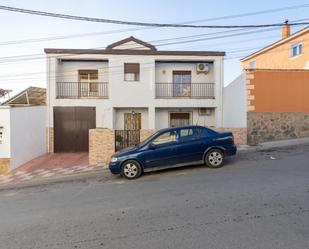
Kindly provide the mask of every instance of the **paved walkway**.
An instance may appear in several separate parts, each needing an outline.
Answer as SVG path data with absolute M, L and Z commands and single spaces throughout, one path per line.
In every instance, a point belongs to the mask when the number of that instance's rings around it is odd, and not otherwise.
M 88 153 L 58 153 L 54 154 L 49 154 L 43 155 L 30 161 L 14 170 L 7 175 L 0 175 L 0 185 L 6 184 L 14 182 L 15 183 L 38 179 L 45 179 L 51 177 L 63 176 L 75 174 L 103 169 L 105 167 L 101 165 L 89 165 L 88 160 Z

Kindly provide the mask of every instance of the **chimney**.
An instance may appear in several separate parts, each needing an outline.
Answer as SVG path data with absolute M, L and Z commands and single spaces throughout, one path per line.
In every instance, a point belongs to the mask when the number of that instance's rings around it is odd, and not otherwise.
M 286 19 L 285 24 L 282 28 L 282 39 L 284 39 L 290 36 L 291 30 L 290 25 L 288 23 L 288 19 L 287 21 Z

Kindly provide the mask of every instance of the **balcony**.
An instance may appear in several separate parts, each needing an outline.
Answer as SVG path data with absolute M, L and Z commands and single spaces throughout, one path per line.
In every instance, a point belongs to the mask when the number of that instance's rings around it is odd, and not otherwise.
M 104 82 L 56 82 L 56 98 L 59 99 L 71 99 L 90 98 L 108 98 L 108 83 Z
M 156 83 L 156 98 L 198 98 L 211 99 L 215 99 L 215 83 Z

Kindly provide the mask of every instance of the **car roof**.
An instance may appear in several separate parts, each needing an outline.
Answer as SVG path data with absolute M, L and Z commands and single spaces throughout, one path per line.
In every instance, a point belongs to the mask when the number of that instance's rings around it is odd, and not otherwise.
M 207 129 L 208 129 L 207 127 L 196 125 L 189 125 L 187 126 L 176 127 L 170 128 L 166 128 L 159 130 L 160 133 L 170 131 L 182 129 L 198 128 Z

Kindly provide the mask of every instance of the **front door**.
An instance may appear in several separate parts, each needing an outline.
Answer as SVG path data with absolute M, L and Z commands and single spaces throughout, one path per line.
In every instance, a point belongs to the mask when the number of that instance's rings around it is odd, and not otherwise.
M 191 124 L 190 119 L 190 113 L 170 113 L 170 127 L 177 127 L 189 125 Z
M 124 130 L 140 130 L 141 128 L 141 113 L 124 113 Z

